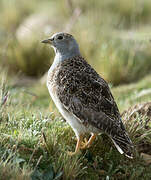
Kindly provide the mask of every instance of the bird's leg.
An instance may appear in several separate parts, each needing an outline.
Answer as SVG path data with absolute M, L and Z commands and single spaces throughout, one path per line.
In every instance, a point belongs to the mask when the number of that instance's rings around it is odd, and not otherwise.
M 50 112 L 52 112 L 51 103 L 49 103 L 49 108 Z
M 84 141 L 82 148 L 81 146 L 81 149 L 89 148 L 90 147 L 92 143 L 95 139 L 97 135 L 98 134 L 92 134 L 88 141 L 85 139 L 85 143 Z
M 77 144 L 76 145 L 75 152 L 69 152 L 67 153 L 71 156 L 74 155 L 78 153 L 81 147 L 82 142 L 83 138 L 83 136 L 81 134 L 77 139 Z

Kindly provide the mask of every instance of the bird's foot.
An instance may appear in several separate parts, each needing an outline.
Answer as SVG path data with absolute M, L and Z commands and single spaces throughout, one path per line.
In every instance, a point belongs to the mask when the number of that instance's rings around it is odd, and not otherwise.
M 81 142 L 81 146 L 80 149 L 84 149 L 89 148 L 88 142 L 86 138 L 85 137 L 83 142 Z
M 76 149 L 75 147 L 75 152 L 68 152 L 68 156 L 69 154 L 71 156 L 76 154 L 79 153 L 80 149 L 82 149 L 89 148 L 94 140 L 97 134 L 92 134 L 88 141 L 87 140 L 85 137 L 84 142 L 81 140 L 83 140 L 83 136 L 81 135 L 77 140 Z
M 81 148 L 82 138 L 83 138 L 81 134 L 80 136 L 77 140 L 76 149 L 75 147 L 75 152 L 68 152 L 68 156 L 69 154 L 71 156 L 76 154 L 79 153 L 79 152 Z
M 81 151 L 77 151 L 73 152 L 69 151 L 66 153 L 70 156 L 72 156 L 77 154 Z
M 95 139 L 97 135 L 96 134 L 92 134 L 88 141 L 87 140 L 85 137 L 84 141 L 86 142 L 82 143 L 83 147 L 82 145 L 81 149 L 89 148 Z

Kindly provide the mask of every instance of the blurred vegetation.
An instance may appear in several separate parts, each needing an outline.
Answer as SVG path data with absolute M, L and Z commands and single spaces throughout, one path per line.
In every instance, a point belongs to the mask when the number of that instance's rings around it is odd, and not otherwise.
M 34 43 L 33 42 L 31 47 L 31 45 L 24 47 L 26 46 L 23 46 L 17 42 L 15 43 L 10 41 L 6 57 L 5 58 L 6 62 L 5 60 L 3 63 L 6 67 L 9 63 L 11 73 L 13 71 L 19 72 L 20 71 L 25 74 L 29 76 L 40 76 L 45 72 L 47 71 L 51 61 L 50 57 L 47 55 L 49 55 L 49 51 L 48 50 L 44 45 L 43 48 L 39 42 Z
M 114 85 L 117 85 L 123 83 L 127 83 L 138 80 L 150 72 L 151 66 L 151 62 L 150 58 L 151 54 L 150 48 L 151 44 L 149 40 L 151 37 L 150 28 L 151 10 L 151 2 L 147 0 L 130 0 L 126 1 L 122 0 L 95 1 L 91 0 L 87 3 L 83 0 L 65 0 L 61 1 L 57 0 L 46 0 L 42 1 L 38 0 L 33 0 L 29 2 L 25 0 L 0 0 L 0 34 L 2 38 L 0 40 L 0 64 L 8 67 L 12 73 L 20 72 L 29 76 L 40 76 L 46 72 L 53 60 L 54 54 L 50 48 L 40 44 L 40 41 L 58 31 L 67 31 L 73 34 L 79 43 L 82 54 L 88 61 L 106 80 Z

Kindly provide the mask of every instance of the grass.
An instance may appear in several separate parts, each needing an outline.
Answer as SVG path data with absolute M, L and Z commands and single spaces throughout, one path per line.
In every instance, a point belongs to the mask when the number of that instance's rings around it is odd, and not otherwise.
M 135 144 L 136 150 L 134 159 L 130 160 L 118 153 L 107 136 L 102 134 L 96 140 L 92 147 L 86 150 L 81 151 L 78 155 L 71 157 L 67 155 L 67 151 L 73 151 L 75 147 L 76 142 L 74 133 L 69 126 L 62 118 L 51 101 L 46 87 L 37 81 L 32 82 L 29 86 L 20 86 L 15 82 L 17 81 L 16 77 L 10 78 L 11 77 L 6 78 L 6 74 L 1 73 L 1 84 L 0 89 L 1 93 L 0 124 L 0 170 L 0 179 L 41 179 L 108 179 L 142 179 L 140 178 L 149 179 L 151 176 L 151 165 L 146 166 L 146 162 L 142 160 L 140 153 L 144 152 L 143 149 L 139 150 L 140 144 L 151 145 L 151 134 L 149 129 L 145 129 L 141 120 L 145 121 L 146 116 L 138 115 L 128 120 L 128 115 L 124 117 L 124 121 L 131 138 Z M 150 94 L 146 94 L 137 97 L 143 89 L 149 89 L 151 76 L 148 76 L 139 82 L 133 84 L 120 86 L 112 89 L 114 95 L 119 106 L 121 112 L 136 104 L 146 101 L 150 101 Z M 144 153 L 150 154 L 150 151 Z

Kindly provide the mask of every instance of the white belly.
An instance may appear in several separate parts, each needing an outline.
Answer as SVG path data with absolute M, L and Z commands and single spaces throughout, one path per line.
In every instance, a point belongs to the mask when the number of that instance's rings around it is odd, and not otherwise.
M 71 126 L 77 137 L 79 137 L 80 134 L 84 134 L 84 133 L 88 132 L 88 128 L 86 127 L 81 123 L 79 122 L 81 121 L 77 119 L 72 113 L 68 112 L 62 104 L 57 96 L 57 95 L 54 94 L 51 89 L 50 86 L 48 87 L 50 95 L 59 111 L 61 114 L 69 124 Z
M 71 126 L 77 137 L 79 137 L 79 135 L 87 133 L 97 133 L 100 131 L 94 127 L 90 125 L 88 126 L 84 126 L 80 121 L 78 118 L 68 111 L 66 109 L 60 101 L 56 93 L 56 90 L 54 89 L 58 88 L 53 84 L 56 84 L 50 81 L 49 82 L 50 73 L 52 72 L 51 68 L 48 73 L 48 75 L 47 86 L 51 97 L 59 111 L 64 118 L 69 124 Z

